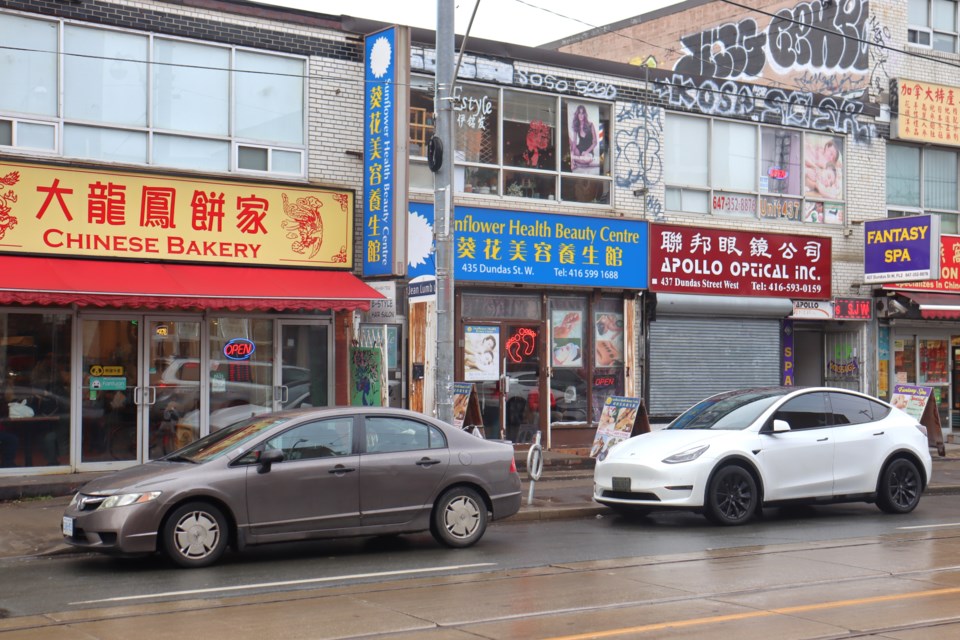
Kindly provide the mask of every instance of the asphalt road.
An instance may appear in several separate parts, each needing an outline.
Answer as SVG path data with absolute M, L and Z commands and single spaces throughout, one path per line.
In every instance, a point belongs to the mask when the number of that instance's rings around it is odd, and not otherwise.
M 870 539 L 909 532 L 960 530 L 960 503 L 954 496 L 926 496 L 916 511 L 906 516 L 890 516 L 867 504 L 837 505 L 786 510 L 766 510 L 763 518 L 741 527 L 723 528 L 712 526 L 702 516 L 686 513 L 662 513 L 634 521 L 610 515 L 552 521 L 526 521 L 494 523 L 477 547 L 454 551 L 438 546 L 428 534 L 277 545 L 252 549 L 242 554 L 229 553 L 222 564 L 202 570 L 178 570 L 159 558 L 120 560 L 98 555 L 78 554 L 0 559 L 0 605 L 6 618 L 98 608 L 241 596 L 260 597 L 309 589 L 376 584 L 407 579 L 522 570 L 554 566 L 559 563 L 606 562 L 620 558 L 669 557 L 732 548 L 771 547 L 853 539 Z

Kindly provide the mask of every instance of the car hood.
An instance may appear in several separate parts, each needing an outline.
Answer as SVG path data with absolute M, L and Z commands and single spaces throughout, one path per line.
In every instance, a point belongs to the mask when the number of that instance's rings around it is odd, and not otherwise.
M 613 447 L 606 456 L 605 461 L 624 461 L 636 457 L 651 458 L 657 460 L 661 460 L 669 456 L 683 451 L 696 445 L 709 442 L 736 432 L 692 429 L 662 429 L 630 438 Z
M 90 481 L 80 489 L 80 493 L 91 494 L 111 494 L 131 490 L 135 491 L 141 489 L 162 489 L 165 484 L 175 480 L 180 481 L 185 473 L 189 473 L 196 465 L 185 463 L 155 461 L 115 472 Z

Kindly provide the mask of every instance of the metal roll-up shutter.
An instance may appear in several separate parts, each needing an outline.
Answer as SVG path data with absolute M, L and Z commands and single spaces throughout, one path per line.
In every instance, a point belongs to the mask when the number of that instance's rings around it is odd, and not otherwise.
M 649 380 L 650 415 L 656 418 L 675 417 L 700 400 L 716 393 L 739 388 L 780 384 L 780 321 L 772 318 L 659 316 L 650 325 Z

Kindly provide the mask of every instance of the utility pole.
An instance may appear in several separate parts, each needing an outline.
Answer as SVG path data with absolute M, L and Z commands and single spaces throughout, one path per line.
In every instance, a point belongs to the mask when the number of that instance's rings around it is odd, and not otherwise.
M 453 178 L 454 150 L 452 94 L 454 82 L 455 36 L 455 21 L 454 0 L 437 0 L 435 100 L 436 122 L 435 139 L 432 146 L 440 149 L 441 161 L 435 171 L 434 229 L 436 250 L 437 319 L 437 347 L 435 391 L 437 419 L 453 424 L 454 315 L 453 204 Z

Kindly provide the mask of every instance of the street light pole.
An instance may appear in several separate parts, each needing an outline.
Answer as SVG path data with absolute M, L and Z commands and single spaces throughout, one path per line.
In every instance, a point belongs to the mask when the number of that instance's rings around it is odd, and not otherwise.
M 437 318 L 437 350 L 435 386 L 436 414 L 439 420 L 453 424 L 454 314 L 453 206 L 453 176 L 454 150 L 452 94 L 454 81 L 455 39 L 454 23 L 455 19 L 454 0 L 437 0 L 435 101 L 436 125 L 434 146 L 440 149 L 441 161 L 435 171 L 434 229 L 436 249 Z

